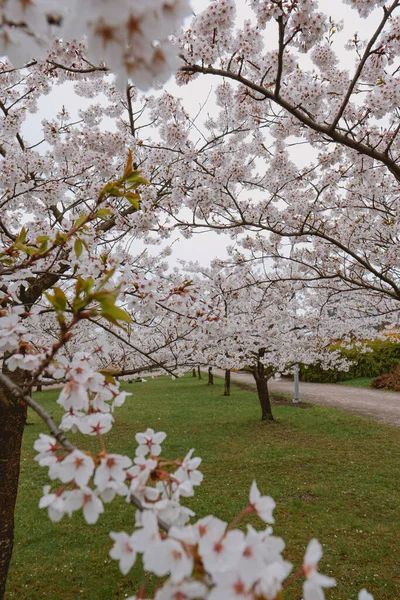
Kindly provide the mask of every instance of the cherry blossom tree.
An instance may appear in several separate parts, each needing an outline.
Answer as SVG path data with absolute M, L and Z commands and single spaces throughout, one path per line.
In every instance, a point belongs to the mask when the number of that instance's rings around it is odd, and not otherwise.
M 133 345 L 129 330 L 138 313 L 136 328 L 149 327 L 154 333 L 143 357 L 165 367 L 164 347 L 176 347 L 176 367 L 198 318 L 207 327 L 207 311 L 191 299 L 189 282 L 180 280 L 170 290 L 146 271 L 149 259 L 130 252 L 132 238 L 139 237 L 150 245 L 152 228 L 157 232 L 156 242 L 168 235 L 169 224 L 183 226 L 187 236 L 196 225 L 239 231 L 242 244 L 263 256 L 269 252 L 315 271 L 320 279 L 336 279 L 349 291 L 365 289 L 389 301 L 398 299 L 396 251 L 398 119 L 396 105 L 397 2 L 351 2 L 364 17 L 377 5 L 384 11 L 374 35 L 366 43 L 356 38 L 351 42 L 358 59 L 353 78 L 338 67 L 331 49 L 335 29 L 309 0 L 286 2 L 251 2 L 258 25 L 247 22 L 236 36 L 232 0 L 215 1 L 173 45 L 169 36 L 189 10 L 186 0 L 105 3 L 91 1 L 62 3 L 4 0 L 0 6 L 0 54 L 9 56 L 0 65 L 1 164 L 0 207 L 0 349 L 3 366 L 0 381 L 1 446 L 7 451 L 1 466 L 0 592 L 2 596 L 13 542 L 13 509 L 17 491 L 19 455 L 27 405 L 37 412 L 47 424 L 53 437 L 42 435 L 35 445 L 38 463 L 49 468 L 50 479 L 62 482 L 56 490 L 46 487 L 40 504 L 54 521 L 81 509 L 87 522 L 94 523 L 117 494 L 123 496 L 139 509 L 135 534 L 113 533 L 112 557 L 120 561 L 120 570 L 126 574 L 141 552 L 147 569 L 160 576 L 171 574 L 161 591 L 165 597 L 230 597 L 234 594 L 271 599 L 280 594 L 291 567 L 282 559 L 282 541 L 273 538 L 269 529 L 259 534 L 249 527 L 247 535 L 234 528 L 241 515 L 228 527 L 213 516 L 186 528 L 190 511 L 179 503 L 200 483 L 199 460 L 190 454 L 179 464 L 159 459 L 164 433 L 149 430 L 137 435 L 138 447 L 135 459 L 115 454 L 104 446 L 104 436 L 112 426 L 115 413 L 126 397 L 108 367 Z M 185 111 L 180 101 L 165 93 L 142 99 L 129 79 L 146 89 L 158 78 L 162 83 L 173 70 L 178 45 L 185 63 L 179 77 L 182 83 L 200 73 L 222 76 L 236 83 L 218 86 L 219 124 L 209 119 L 201 147 L 192 136 L 197 124 Z M 23 127 L 54 83 L 73 83 L 76 94 L 92 101 L 72 119 L 68 106 L 43 121 L 39 139 L 29 142 Z M 64 382 L 58 400 L 65 413 L 59 428 L 30 394 L 46 374 Z M 305 576 L 304 600 L 323 597 L 322 589 L 335 583 L 316 571 L 322 548 L 312 540 L 299 573 Z M 317 151 L 316 163 L 299 171 L 284 146 L 292 135 Z M 254 482 L 244 514 L 256 513 L 267 523 L 272 523 L 273 499 L 261 495 Z M 99 453 L 76 448 L 64 433 L 76 431 L 99 438 Z M 263 50 L 262 30 L 271 18 L 278 23 L 277 51 Z M 281 236 L 300 241 L 318 240 L 311 250 L 295 243 L 289 257 L 281 251 Z M 297 66 L 297 53 L 312 50 L 314 73 Z M 106 332 L 96 345 L 84 339 L 89 324 Z M 239 197 L 239 190 L 268 192 L 268 202 L 252 202 L 251 196 Z M 185 223 L 177 212 L 183 205 L 193 209 L 195 221 Z M 162 327 L 158 320 L 158 309 L 180 317 Z M 265 347 L 253 328 L 258 326 L 256 317 L 251 323 L 252 349 Z M 158 128 L 155 140 L 142 134 L 150 123 Z M 268 163 L 267 175 L 257 175 L 259 159 Z M 125 371 L 137 369 L 139 350 L 135 348 L 134 365 L 124 364 Z M 245 238 L 248 229 L 273 237 Z M 193 579 L 194 559 L 198 557 L 200 578 Z M 356 98 L 365 89 L 366 102 L 361 107 Z M 270 317 L 278 319 L 276 299 Z M 370 595 L 362 590 L 359 600 L 370 600 Z M 263 138 L 266 128 L 273 141 Z
M 318 361 L 325 368 L 335 367 L 339 369 L 346 369 L 348 364 L 337 351 L 330 352 L 333 334 L 337 339 L 348 340 L 355 334 L 359 336 L 370 330 L 370 322 L 363 319 L 356 325 L 353 318 L 345 320 L 343 311 L 326 319 L 326 314 L 332 308 L 324 293 L 311 294 L 301 281 L 295 286 L 282 278 L 281 282 L 272 284 L 263 273 L 252 268 L 252 262 L 233 266 L 216 259 L 209 269 L 195 264 L 182 265 L 191 272 L 204 277 L 203 290 L 209 304 L 214 305 L 215 318 L 205 320 L 200 332 L 196 330 L 196 338 L 193 342 L 193 347 L 198 353 L 198 360 L 204 364 L 218 367 L 229 371 L 233 368 L 248 370 L 254 378 L 260 403 L 262 420 L 272 420 L 273 416 L 268 388 L 268 380 L 276 374 L 290 371 L 296 363 L 311 364 Z
M 338 291 L 349 294 L 359 291 L 364 305 L 368 299 L 373 310 L 396 316 L 399 293 L 398 252 L 399 119 L 397 103 L 399 2 L 347 2 L 360 16 L 360 32 L 350 38 L 344 51 L 337 39 L 343 27 L 318 10 L 318 3 L 310 0 L 287 2 L 275 0 L 250 2 L 249 21 L 238 20 L 234 0 L 211 4 L 194 18 L 190 27 L 180 36 L 181 54 L 184 64 L 178 77 L 180 83 L 189 83 L 200 75 L 212 77 L 217 81 L 215 96 L 219 112 L 208 117 L 190 155 L 184 144 L 175 144 L 173 156 L 186 164 L 180 170 L 181 201 L 192 210 L 194 218 L 186 223 L 188 235 L 197 227 L 231 232 L 246 247 L 263 259 L 290 261 L 293 280 L 332 282 Z M 362 32 L 365 18 L 373 30 L 368 39 Z M 309 148 L 310 159 L 305 164 L 300 151 Z M 177 201 L 179 186 L 174 196 Z
M 152 220 L 145 206 L 151 198 L 137 192 L 147 184 L 133 162 L 134 149 L 119 126 L 103 129 L 100 124 L 104 117 L 118 119 L 125 107 L 129 114 L 127 121 L 133 137 L 135 128 L 132 105 L 136 91 L 128 81 L 131 77 L 143 88 L 165 81 L 177 66 L 176 52 L 168 37 L 190 11 L 186 0 L 156 1 L 149 3 L 121 1 L 112 5 L 90 1 L 79 3 L 6 0 L 0 4 L 0 56 L 8 56 L 0 64 L 1 90 L 1 167 L 0 270 L 1 276 L 0 305 L 0 349 L 4 375 L 0 382 L 1 444 L 8 452 L 1 465 L 3 482 L 0 536 L 0 592 L 2 596 L 13 539 L 13 514 L 18 478 L 19 451 L 26 411 L 22 396 L 27 397 L 45 374 L 67 380 L 64 399 L 77 394 L 85 410 L 98 411 L 94 405 L 90 407 L 79 377 L 70 377 L 78 369 L 87 374 L 82 365 L 91 362 L 91 368 L 106 368 L 106 374 L 97 373 L 96 385 L 106 385 L 105 400 L 120 397 L 109 368 L 115 373 L 115 361 L 131 349 L 130 364 L 124 364 L 126 372 L 138 372 L 146 366 L 162 365 L 155 357 L 173 338 L 162 341 L 160 330 L 146 349 L 138 350 L 129 339 L 130 316 L 117 301 L 119 294 L 134 289 L 138 279 L 150 286 L 146 273 L 146 257 L 133 255 L 126 244 L 147 231 Z M 50 92 L 54 83 L 75 82 L 77 93 L 92 98 L 103 91 L 108 104 L 101 106 L 95 101 L 74 120 L 65 105 L 58 115 L 44 120 L 39 137 L 33 142 L 27 140 L 22 129 L 26 120 L 37 111 L 37 103 L 41 96 Z M 87 333 L 88 325 L 93 322 L 106 333 L 100 343 Z M 74 400 L 69 405 L 71 426 L 75 427 Z M 107 74 L 111 67 L 116 77 L 111 81 Z M 119 109 L 112 108 L 113 98 L 118 99 Z M 139 198 L 143 208 L 138 218 Z M 16 398 L 14 385 L 21 386 Z M 105 427 L 112 421 L 108 413 Z M 43 416 L 41 408 L 31 404 Z

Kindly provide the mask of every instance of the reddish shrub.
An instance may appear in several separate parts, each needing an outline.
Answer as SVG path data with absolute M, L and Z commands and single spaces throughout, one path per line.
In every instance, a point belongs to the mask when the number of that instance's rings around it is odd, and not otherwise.
M 390 373 L 384 374 L 377 377 L 373 379 L 371 383 L 371 387 L 377 389 L 386 389 L 396 391 L 400 391 L 400 365 L 396 365 L 391 368 Z

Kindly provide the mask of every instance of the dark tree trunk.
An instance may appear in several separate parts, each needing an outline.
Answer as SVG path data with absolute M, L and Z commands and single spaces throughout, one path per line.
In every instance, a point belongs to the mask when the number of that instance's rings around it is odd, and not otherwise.
M 200 366 L 197 367 L 198 377 L 200 379 L 202 379 L 201 374 Z
M 224 396 L 230 396 L 231 380 L 231 371 L 230 369 L 226 369 L 225 372 L 225 383 Z
M 213 379 L 212 366 L 208 367 L 208 385 L 213 385 L 214 383 Z
M 42 391 L 42 385 L 40 384 L 39 383 L 36 387 L 36 391 L 38 392 Z
M 26 407 L 12 401 L 6 389 L 0 385 L 0 503 L 0 600 L 4 598 L 7 575 L 12 554 L 14 538 L 14 512 L 17 495 L 20 465 L 20 456 L 22 439 L 26 418 Z
M 196 370 L 194 367 L 192 370 L 192 374 L 195 379 L 196 377 Z
M 253 371 L 253 375 L 256 383 L 257 391 L 261 407 L 262 416 L 262 420 L 273 420 L 272 410 L 270 400 L 267 382 L 267 379 L 265 375 L 265 368 L 259 359 L 256 367 Z

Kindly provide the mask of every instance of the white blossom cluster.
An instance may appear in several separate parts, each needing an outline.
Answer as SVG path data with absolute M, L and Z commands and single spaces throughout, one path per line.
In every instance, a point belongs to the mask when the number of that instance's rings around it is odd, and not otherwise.
M 202 598 L 206 600 L 249 600 L 253 599 L 274 600 L 280 598 L 293 567 L 282 555 L 285 545 L 282 538 L 274 536 L 272 527 L 275 502 L 270 496 L 262 496 L 254 480 L 249 495 L 249 503 L 230 524 L 210 515 L 188 524 L 194 513 L 180 504 L 181 498 L 193 496 L 195 487 L 202 482 L 203 476 L 198 469 L 202 459 L 193 456 L 193 449 L 181 460 L 168 460 L 160 456 L 166 434 L 149 428 L 145 432 L 136 434 L 137 448 L 133 461 L 127 456 L 107 453 L 104 449 L 97 457 L 76 449 L 66 454 L 54 438 L 41 434 L 34 446 L 38 453 L 36 459 L 40 465 L 48 467 L 50 479 L 59 479 L 63 485 L 55 492 L 50 492 L 50 486 L 45 486 L 39 506 L 47 509 L 51 520 L 58 521 L 66 514 L 82 509 L 84 517 L 88 523 L 95 523 L 104 510 L 103 503 L 111 502 L 116 495 L 124 496 L 129 503 L 134 495 L 143 509 L 136 512 L 136 525 L 132 535 L 123 531 L 109 533 L 114 543 L 109 555 L 119 562 L 120 571 L 126 576 L 141 553 L 145 570 L 165 579 L 155 594 L 155 600 Z M 307 547 L 301 569 L 294 575 L 294 580 L 304 576 L 303 600 L 324 600 L 324 588 L 333 587 L 336 583 L 334 579 L 318 572 L 318 563 L 322 556 L 322 547 L 316 539 L 312 539 Z M 234 527 L 247 516 L 255 513 L 267 526 L 259 532 L 249 523 L 245 532 Z M 374 600 L 366 590 L 361 590 L 358 600 Z
M 57 368 L 52 372 L 55 379 L 65 377 L 69 380 L 64 386 L 57 401 L 66 411 L 62 419 L 60 427 L 63 431 L 77 431 L 89 435 L 102 435 L 111 429 L 114 419 L 111 413 L 118 407 L 122 405 L 129 394 L 120 390 L 116 384 L 109 381 L 103 374 L 96 371 L 91 364 L 91 355 L 87 353 L 77 352 L 71 362 L 61 356 Z
M 23 335 L 26 331 L 26 328 L 22 324 L 20 318 L 20 314 L 24 312 L 23 307 L 18 306 L 10 309 L 5 315 L 0 317 L 0 352 L 13 352 L 18 349 Z
M 151 0 L 144 2 L 140 0 L 115 0 L 111 2 L 104 0 L 71 0 L 60 3 L 55 0 L 1 0 L 0 5 L 0 56 L 7 56 L 16 68 L 31 60 L 45 58 L 50 43 L 57 38 L 72 39 L 87 38 L 87 59 L 97 66 L 100 60 L 116 74 L 119 85 L 123 86 L 128 78 L 132 78 L 137 86 L 144 89 L 151 87 L 156 79 L 163 84 L 178 67 L 176 51 L 168 38 L 189 14 L 190 8 L 188 0 Z

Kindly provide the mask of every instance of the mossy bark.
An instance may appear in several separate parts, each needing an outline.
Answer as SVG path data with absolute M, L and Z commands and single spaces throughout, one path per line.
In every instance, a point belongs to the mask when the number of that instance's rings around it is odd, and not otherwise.
M 224 396 L 230 396 L 231 382 L 231 371 L 230 369 L 226 369 L 225 372 L 225 381 Z
M 22 438 L 26 421 L 26 407 L 14 401 L 5 388 L 0 385 L 0 512 L 0 600 L 4 598 L 7 575 L 12 554 L 14 541 L 14 513 L 17 496 L 20 467 L 20 459 Z
M 273 420 L 272 408 L 269 395 L 266 372 L 264 364 L 258 359 L 256 366 L 252 371 L 256 384 L 258 396 L 260 403 L 262 415 L 262 420 Z

